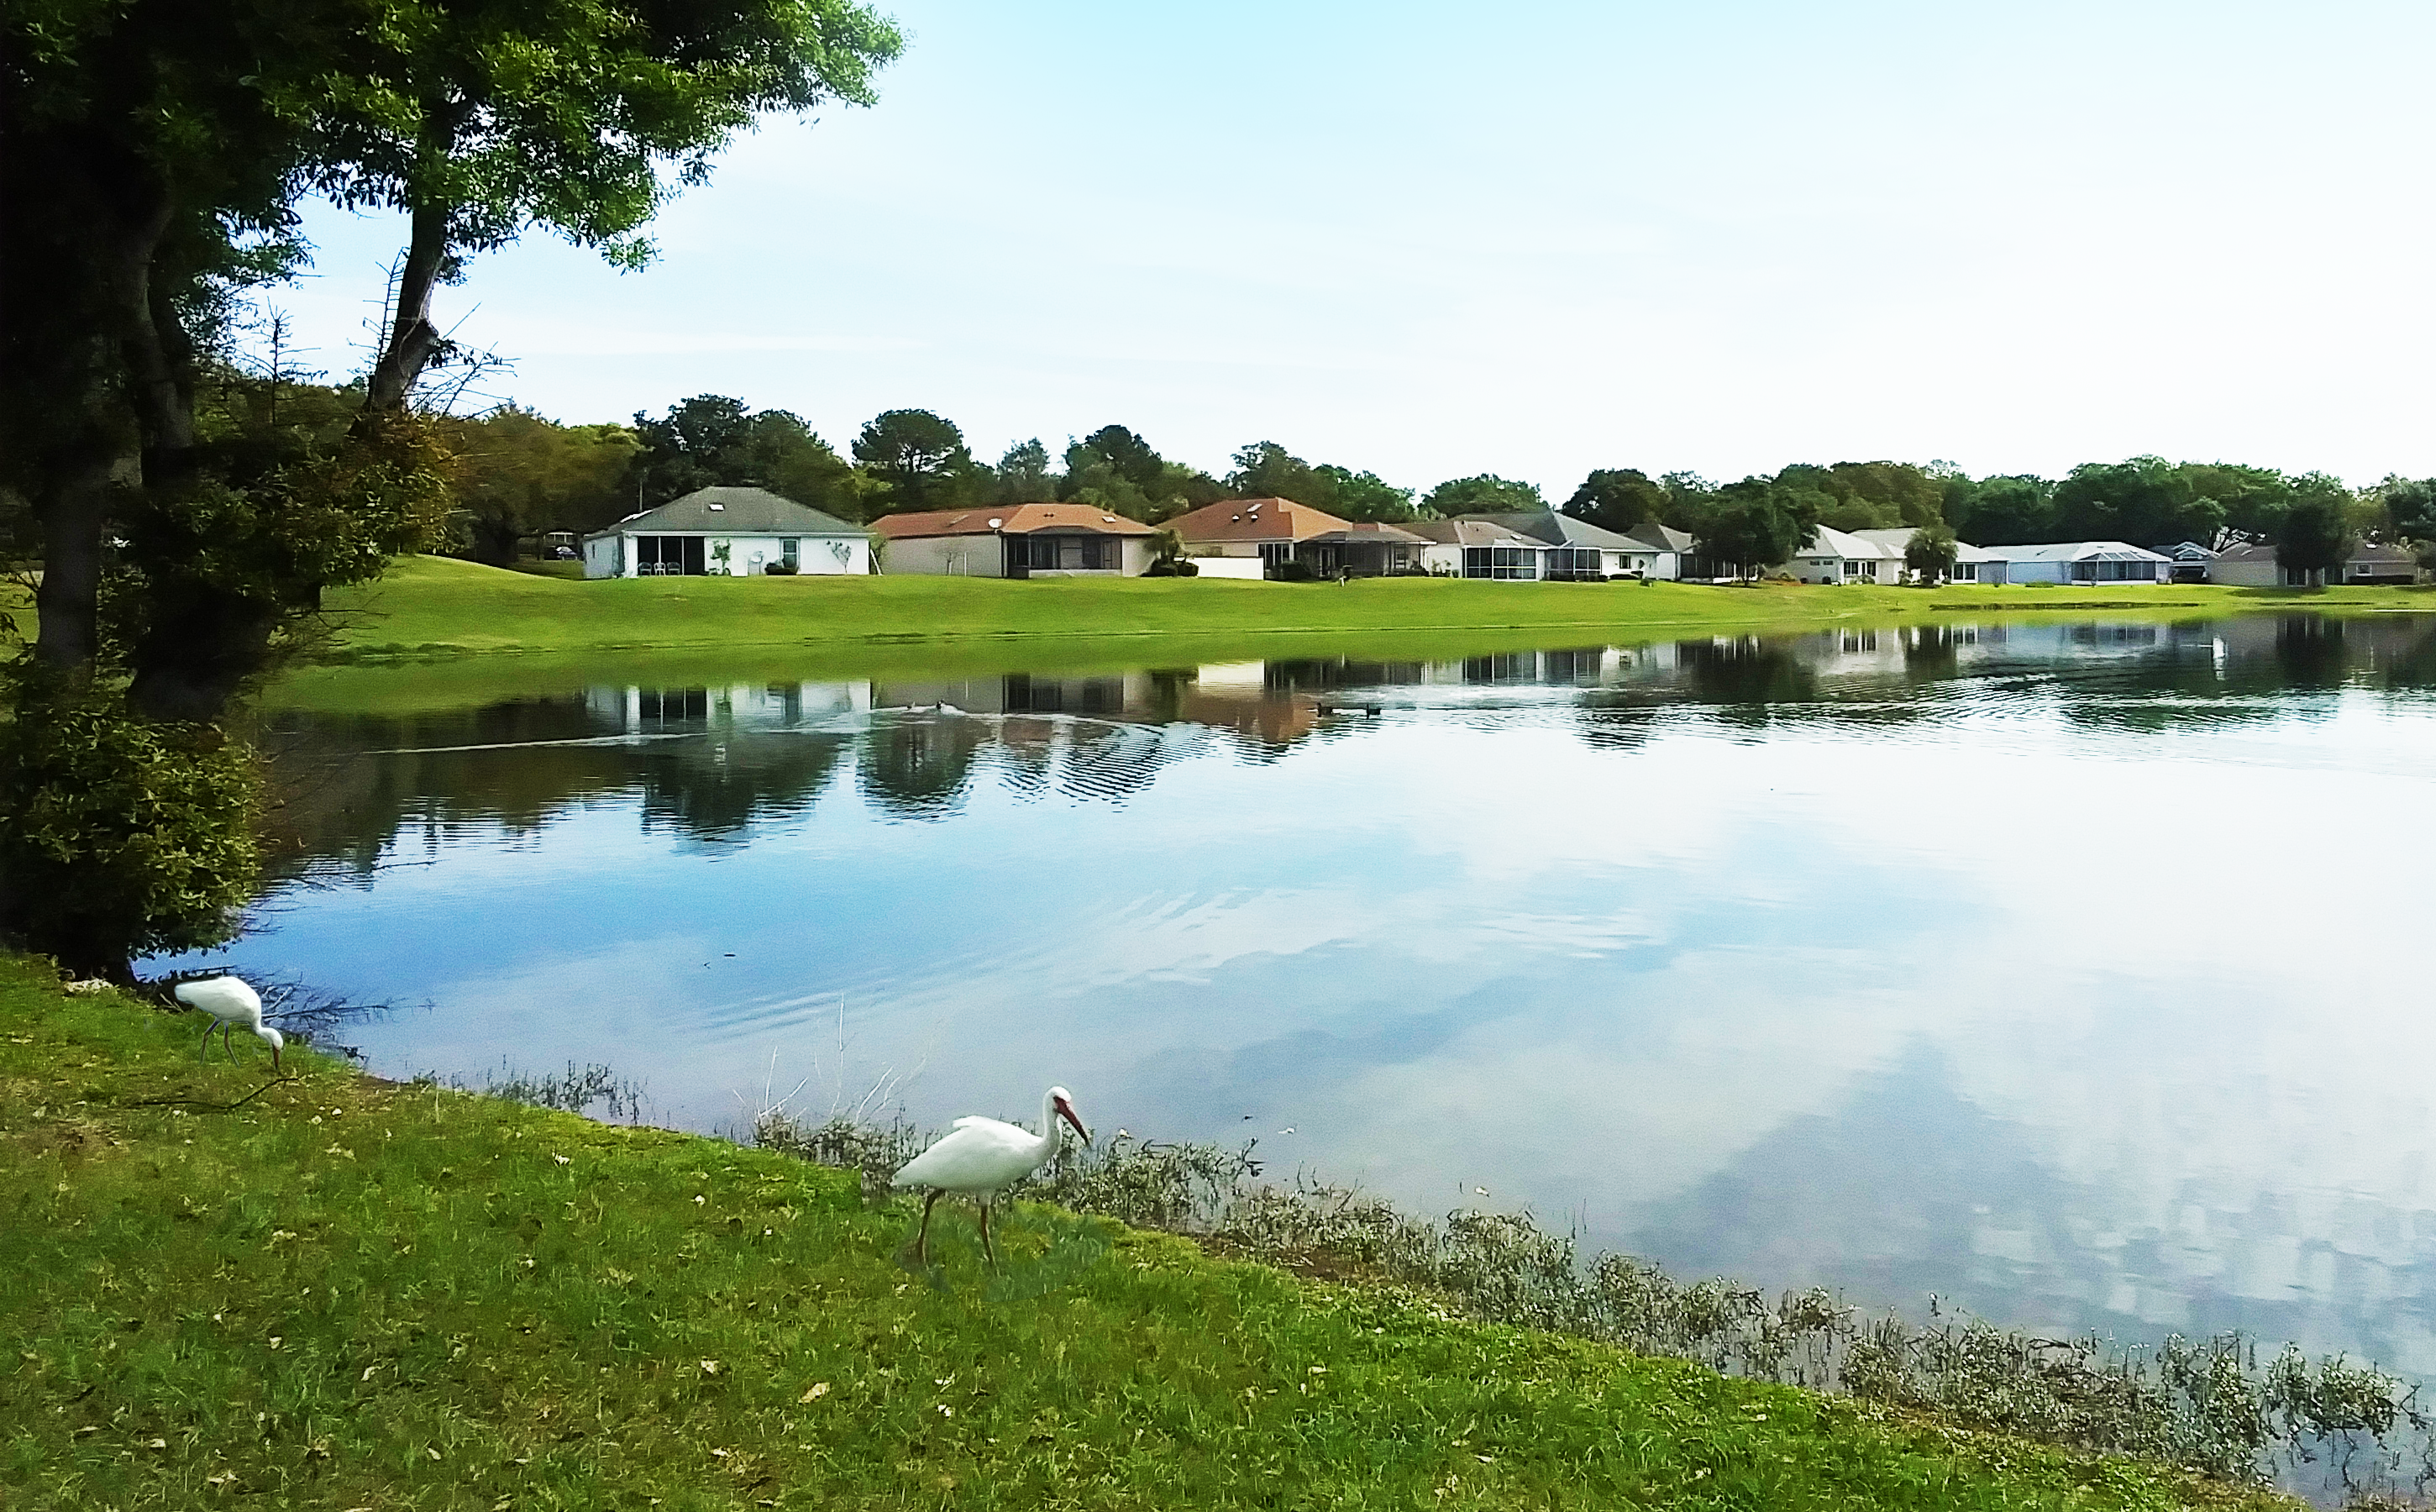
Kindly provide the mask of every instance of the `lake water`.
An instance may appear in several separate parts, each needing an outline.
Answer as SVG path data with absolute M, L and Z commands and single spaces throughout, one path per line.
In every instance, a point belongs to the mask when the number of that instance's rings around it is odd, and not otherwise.
M 1225 1140 L 1255 1138 L 1273 1167 L 1363 1182 L 1420 1209 L 1516 1206 L 1691 1275 L 1840 1287 L 1853 1300 L 1917 1312 L 1932 1291 L 2002 1322 L 2148 1337 L 2234 1327 L 2436 1374 L 2436 1018 L 2427 951 L 2436 873 L 2436 619 L 2337 622 L 2276 616 L 2184 624 L 1989 625 L 1541 652 L 1429 663 L 1251 662 L 1096 676 L 792 681 L 702 686 L 590 686 L 417 718 L 284 717 L 276 723 L 297 852 L 227 961 L 403 1008 L 348 1032 L 378 1072 L 464 1077 L 599 1061 L 643 1082 L 660 1121 L 734 1129 L 770 1094 L 817 1116 L 893 1078 L 917 1121 L 979 1111 L 1030 1118 L 1046 1085 L 1063 1082 L 1101 1130 Z

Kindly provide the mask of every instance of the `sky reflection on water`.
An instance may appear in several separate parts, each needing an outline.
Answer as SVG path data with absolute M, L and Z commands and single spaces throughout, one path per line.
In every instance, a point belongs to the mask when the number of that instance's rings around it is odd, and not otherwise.
M 357 996 L 416 1004 L 353 1035 L 386 1074 L 604 1062 L 646 1081 L 658 1117 L 702 1128 L 740 1124 L 769 1084 L 814 1114 L 896 1071 L 917 1120 L 1029 1109 L 1051 1081 L 1071 1086 L 1097 1127 L 1233 1140 L 1425 1208 L 1517 1205 L 1669 1265 L 1916 1309 L 1930 1290 L 2006 1322 L 2146 1336 L 2236 1326 L 2436 1373 L 2427 1298 L 2436 1243 L 2427 1074 L 2436 1053 L 2420 946 L 2436 871 L 2436 623 L 2263 617 L 2206 624 L 1969 627 L 1527 653 L 1433 664 L 1268 663 L 1083 677 L 590 690 L 429 717 L 288 720 L 279 733 L 299 858 L 230 959 Z

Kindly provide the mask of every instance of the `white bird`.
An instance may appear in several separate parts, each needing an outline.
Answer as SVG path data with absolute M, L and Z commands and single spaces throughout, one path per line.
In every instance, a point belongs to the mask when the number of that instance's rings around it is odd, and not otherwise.
M 178 983 L 173 994 L 184 1005 L 209 1014 L 213 1021 L 206 1029 L 200 1049 L 201 1058 L 207 1058 L 211 1035 L 218 1031 L 233 1063 L 235 1058 L 231 1035 L 235 1027 L 243 1026 L 270 1046 L 274 1071 L 280 1071 L 284 1039 L 279 1031 L 263 1023 L 263 1005 L 256 991 L 238 977 L 225 976 Z
M 948 1191 L 976 1197 L 980 1206 L 980 1227 L 984 1256 L 995 1264 L 987 1229 L 991 1200 L 998 1192 L 1056 1156 L 1069 1123 L 1087 1145 L 1092 1137 L 1075 1110 L 1070 1093 L 1060 1086 L 1044 1094 L 1041 1118 L 1042 1133 L 1035 1136 L 1017 1125 L 973 1115 L 954 1121 L 951 1131 L 895 1173 L 893 1184 L 898 1188 L 929 1187 L 915 1249 L 916 1264 L 927 1265 L 927 1232 L 934 1204 Z

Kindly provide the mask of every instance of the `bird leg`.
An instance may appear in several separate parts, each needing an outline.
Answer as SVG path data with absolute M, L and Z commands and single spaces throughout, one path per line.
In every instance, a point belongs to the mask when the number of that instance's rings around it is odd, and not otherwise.
M 921 1225 L 917 1234 L 915 1252 L 917 1266 L 927 1268 L 927 1233 L 933 1208 L 943 1193 L 943 1189 L 933 1189 L 925 1199 Z
M 208 1023 L 199 1050 L 199 1060 L 207 1062 L 209 1042 L 213 1034 L 219 1027 L 218 1020 Z
M 996 1261 L 989 1236 L 990 1199 L 985 1195 L 980 1199 L 980 1231 L 985 1260 L 994 1268 Z
M 233 1045 L 233 1022 L 221 1025 L 223 1046 L 231 1064 L 235 1063 Z

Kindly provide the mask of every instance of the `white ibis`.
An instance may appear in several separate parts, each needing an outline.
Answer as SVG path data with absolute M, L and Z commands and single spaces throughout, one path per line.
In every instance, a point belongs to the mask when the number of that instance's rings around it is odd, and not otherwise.
M 1053 1159 L 1062 1147 L 1065 1124 L 1070 1124 L 1087 1145 L 1092 1138 L 1064 1087 L 1052 1087 L 1044 1096 L 1041 1118 L 1042 1132 L 1035 1136 L 1015 1124 L 982 1117 L 960 1117 L 948 1134 L 895 1173 L 893 1185 L 901 1188 L 929 1188 L 915 1248 L 916 1264 L 927 1265 L 927 1233 L 932 1208 L 941 1196 L 950 1191 L 976 1197 L 980 1207 L 980 1229 L 984 1256 L 995 1264 L 987 1229 L 991 1199 L 1000 1190 Z
M 235 1058 L 231 1035 L 235 1028 L 241 1025 L 270 1046 L 274 1071 L 280 1071 L 284 1039 L 279 1031 L 263 1023 L 263 1005 L 256 991 L 238 977 L 224 976 L 179 983 L 173 994 L 183 1004 L 210 1014 L 212 1021 L 205 1031 L 200 1054 L 206 1059 L 212 1034 L 218 1032 L 232 1062 Z

